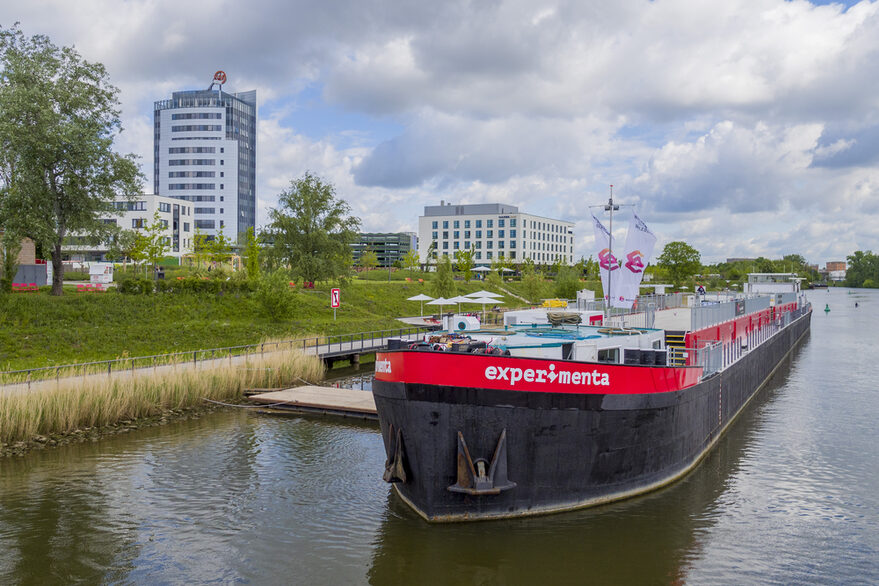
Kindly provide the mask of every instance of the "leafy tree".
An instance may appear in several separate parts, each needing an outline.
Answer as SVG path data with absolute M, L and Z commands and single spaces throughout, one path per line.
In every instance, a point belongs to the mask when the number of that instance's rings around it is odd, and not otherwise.
M 249 227 L 245 236 L 245 257 L 246 255 L 245 266 L 246 274 L 249 279 L 255 280 L 260 277 L 260 256 L 261 248 L 259 240 L 255 235 L 253 227 Z
M 850 287 L 870 287 L 869 281 L 873 283 L 879 282 L 879 255 L 874 254 L 869 250 L 865 252 L 861 251 L 856 251 L 851 255 L 847 256 L 847 266 L 845 284 Z
M 414 271 L 415 269 L 419 268 L 420 264 L 420 260 L 417 251 L 413 249 L 410 249 L 403 258 L 403 266 L 410 271 Z
M 207 235 L 201 232 L 199 228 L 196 228 L 192 240 L 192 254 L 193 258 L 196 263 L 196 267 L 200 268 L 203 264 L 207 264 L 212 256 L 212 244 Z
M 469 283 L 473 277 L 473 272 L 475 251 L 472 249 L 470 250 L 461 250 L 455 251 L 455 259 L 458 271 L 460 271 L 465 281 Z
M 578 291 L 580 287 L 580 283 L 577 271 L 571 267 L 562 267 L 556 277 L 554 292 L 555 296 L 562 299 L 575 299 Z
M 12 292 L 12 284 L 16 274 L 18 266 L 18 256 L 21 250 L 21 239 L 10 231 L 0 232 L 0 294 Z
M 521 270 L 523 291 L 528 299 L 533 303 L 535 303 L 539 297 L 542 286 L 541 280 L 535 269 L 533 261 L 529 263 L 524 261 Z
M 138 240 L 138 235 L 136 231 L 127 229 L 122 229 L 109 237 L 108 243 L 109 245 L 107 255 L 109 259 L 114 261 L 121 260 L 123 263 L 123 270 L 127 269 L 127 263 L 128 259 L 133 259 L 137 249 L 140 244 Z
M 222 264 L 229 261 L 232 255 L 232 240 L 224 234 L 223 228 L 220 228 L 215 237 L 207 242 L 207 247 L 209 251 L 212 262 Z
M 450 259 L 447 255 L 443 255 L 437 265 L 436 274 L 431 284 L 433 293 L 438 296 L 445 297 L 454 297 L 457 289 L 454 282 L 453 271 L 452 265 Z
M 375 252 L 367 248 L 362 252 L 358 262 L 358 265 L 362 268 L 364 268 L 367 272 L 372 269 L 378 266 L 378 258 Z
M 491 268 L 499 274 L 505 273 L 504 269 L 511 269 L 513 265 L 512 260 L 506 257 L 503 252 L 500 252 L 493 260 L 491 264 Z
M 667 243 L 657 260 L 659 265 L 667 271 L 676 288 L 680 286 L 684 280 L 699 272 L 701 265 L 701 259 L 700 254 L 696 249 L 682 241 L 677 241 Z
M 273 239 L 275 253 L 285 264 L 289 265 L 297 277 L 303 277 L 306 281 L 327 280 L 347 273 L 351 263 L 350 244 L 355 240 L 360 224 L 360 220 L 349 215 L 351 210 L 346 201 L 336 198 L 335 187 L 307 171 L 302 178 L 292 181 L 289 188 L 279 195 L 279 208 L 270 210 L 269 215 L 271 222 L 267 231 Z
M 121 130 L 117 87 L 110 85 L 104 65 L 86 62 L 72 47 L 57 48 L 45 35 L 26 38 L 17 25 L 11 29 L 0 29 L 0 181 L 0 216 L 11 222 L 14 231 L 29 237 L 50 251 L 53 267 L 52 295 L 61 295 L 63 280 L 62 245 L 67 236 L 74 234 L 104 239 L 112 229 L 100 216 L 117 213 L 112 204 L 118 198 L 132 198 L 141 192 L 141 176 L 133 155 L 122 156 L 113 151 L 114 136 Z
M 503 287 L 503 280 L 497 272 L 492 271 L 487 274 L 485 281 L 487 287 L 493 289 L 498 290 Z
M 149 265 L 155 270 L 158 265 L 170 248 L 169 243 L 169 238 L 164 234 L 168 227 L 166 220 L 162 220 L 157 212 L 154 213 L 153 223 L 146 227 L 144 233 L 139 233 L 138 236 L 144 259 L 148 261 Z

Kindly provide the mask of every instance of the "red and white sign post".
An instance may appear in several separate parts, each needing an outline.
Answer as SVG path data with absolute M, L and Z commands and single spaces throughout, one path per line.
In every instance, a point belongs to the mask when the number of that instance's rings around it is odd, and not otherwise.
M 336 319 L 336 310 L 340 305 L 340 288 L 332 288 L 331 291 L 331 306 L 334 311 L 334 322 Z

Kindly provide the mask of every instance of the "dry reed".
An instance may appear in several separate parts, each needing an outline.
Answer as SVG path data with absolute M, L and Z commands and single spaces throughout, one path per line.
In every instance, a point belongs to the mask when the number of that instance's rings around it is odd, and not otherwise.
M 166 366 L 160 370 L 138 369 L 103 377 L 62 378 L 53 384 L 43 384 L 33 390 L 0 391 L 0 444 L 28 440 L 40 435 L 67 433 L 83 428 L 107 425 L 121 421 L 155 415 L 168 410 L 187 408 L 202 404 L 204 399 L 227 401 L 241 398 L 243 390 L 251 388 L 275 388 L 294 385 L 303 381 L 318 381 L 324 376 L 324 366 L 320 359 L 293 349 L 261 354 L 251 354 L 234 363 L 217 364 Z

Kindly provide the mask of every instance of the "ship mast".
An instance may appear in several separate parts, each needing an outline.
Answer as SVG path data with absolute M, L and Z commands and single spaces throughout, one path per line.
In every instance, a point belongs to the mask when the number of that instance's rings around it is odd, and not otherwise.
M 609 248 L 609 257 L 610 261 L 614 261 L 613 250 L 613 212 L 619 210 L 619 205 L 613 204 L 613 185 L 610 185 L 610 195 L 608 200 L 608 204 L 604 206 L 604 210 L 610 212 L 609 227 L 610 236 L 608 240 Z M 612 294 L 611 295 L 613 270 L 609 264 L 608 273 L 608 284 L 607 299 L 605 305 L 605 316 L 604 321 L 606 325 L 610 325 L 610 318 Z

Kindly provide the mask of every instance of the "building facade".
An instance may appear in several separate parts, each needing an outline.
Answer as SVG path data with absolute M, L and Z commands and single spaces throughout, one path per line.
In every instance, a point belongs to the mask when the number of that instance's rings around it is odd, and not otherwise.
M 115 225 L 122 229 L 141 231 L 153 224 L 156 212 L 164 228 L 163 233 L 168 249 L 166 256 L 180 257 L 192 252 L 194 229 L 194 208 L 192 204 L 173 198 L 148 194 L 143 195 L 132 201 L 123 200 L 114 202 L 114 206 L 121 214 L 102 218 L 103 222 Z M 78 262 L 105 261 L 110 247 L 109 243 L 91 244 L 88 238 L 79 236 L 70 236 L 63 247 L 64 259 Z
M 351 245 L 354 265 L 358 264 L 361 255 L 365 250 L 370 250 L 376 254 L 379 267 L 393 266 L 395 262 L 402 261 L 409 251 L 417 248 L 417 237 L 415 233 L 409 232 L 399 233 L 360 233 L 356 242 Z
M 489 263 L 501 256 L 518 264 L 527 259 L 533 260 L 535 264 L 548 265 L 560 260 L 565 264 L 574 264 L 574 223 L 520 212 L 516 206 L 495 203 L 487 204 L 454 205 L 442 202 L 437 206 L 425 206 L 424 215 L 419 217 L 418 240 L 419 256 L 422 262 L 429 262 L 429 257 L 449 256 L 453 259 L 456 251 L 473 250 L 476 263 Z
M 218 89 L 173 92 L 172 98 L 155 102 L 154 113 L 154 193 L 189 202 L 193 211 L 193 226 L 212 238 L 220 231 L 233 240 L 256 224 L 256 146 L 257 124 L 256 90 L 231 94 Z

